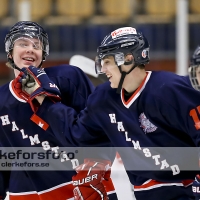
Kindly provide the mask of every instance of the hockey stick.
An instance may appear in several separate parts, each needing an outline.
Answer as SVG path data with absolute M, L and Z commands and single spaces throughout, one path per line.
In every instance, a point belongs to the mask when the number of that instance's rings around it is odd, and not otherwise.
M 69 64 L 72 65 L 79 67 L 82 70 L 87 74 L 92 76 L 96 78 L 98 77 L 98 74 L 96 74 L 95 69 L 95 62 L 91 59 L 81 55 L 75 55 L 71 57 L 69 61 Z
M 107 81 L 107 77 L 103 74 L 96 74 L 95 69 L 95 64 L 94 60 L 91 59 L 82 55 L 75 55 L 71 57 L 69 61 L 69 64 L 72 65 L 79 67 L 80 69 L 84 71 L 84 73 L 85 73 L 91 76 L 99 79 L 103 82 Z

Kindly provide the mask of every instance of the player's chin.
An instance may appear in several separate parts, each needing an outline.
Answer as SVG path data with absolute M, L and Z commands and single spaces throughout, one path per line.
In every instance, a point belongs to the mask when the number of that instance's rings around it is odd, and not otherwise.
M 114 89 L 117 88 L 117 85 L 111 82 L 110 85 L 110 87 Z
M 39 65 L 35 62 L 26 61 L 23 63 L 23 67 L 29 68 L 27 67 L 32 66 L 38 67 L 36 66 Z

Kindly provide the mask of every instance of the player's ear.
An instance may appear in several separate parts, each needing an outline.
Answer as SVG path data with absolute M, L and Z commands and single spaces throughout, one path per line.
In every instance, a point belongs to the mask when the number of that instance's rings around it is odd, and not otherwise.
M 133 60 L 134 60 L 134 58 L 132 54 L 127 54 L 125 57 L 125 62 L 129 62 Z
M 9 56 L 7 57 L 12 59 L 13 55 L 13 51 L 10 51 L 8 55 Z

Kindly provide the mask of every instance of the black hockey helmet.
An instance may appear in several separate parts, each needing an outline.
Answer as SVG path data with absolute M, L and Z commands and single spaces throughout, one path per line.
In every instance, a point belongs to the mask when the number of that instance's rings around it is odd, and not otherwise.
M 200 46 L 198 46 L 195 50 L 191 58 L 190 62 L 190 66 L 195 65 L 200 65 Z
M 200 79 L 198 82 L 197 74 L 197 70 L 200 66 L 200 46 L 198 46 L 195 50 L 190 60 L 190 65 L 188 70 L 190 81 L 194 89 L 199 90 L 200 92 Z
M 38 23 L 30 21 L 19 21 L 13 26 L 7 34 L 5 38 L 5 50 L 7 53 L 8 56 L 13 48 L 14 44 L 14 43 L 17 39 L 22 38 L 35 38 L 42 42 L 43 58 L 44 61 L 49 54 L 49 45 L 48 36 L 46 32 Z
M 123 64 L 132 64 L 130 63 L 126 63 L 124 60 L 124 56 L 129 53 L 133 55 L 134 59 L 135 67 L 139 65 L 144 65 L 148 63 L 149 63 L 150 58 L 149 57 L 149 50 L 150 46 L 147 40 L 142 33 L 137 32 L 135 28 L 131 27 L 124 27 L 116 30 L 112 32 L 106 36 L 97 50 L 96 65 L 96 72 L 98 73 L 102 73 L 101 70 L 101 60 L 104 56 L 109 55 L 113 55 L 117 66 L 119 66 Z

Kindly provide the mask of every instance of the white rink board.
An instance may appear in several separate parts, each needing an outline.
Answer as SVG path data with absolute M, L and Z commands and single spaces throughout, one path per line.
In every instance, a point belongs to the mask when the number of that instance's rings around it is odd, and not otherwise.
M 111 177 L 113 181 L 113 183 L 115 187 L 118 198 L 118 200 L 136 200 L 136 199 L 132 191 L 131 190 L 131 185 L 129 181 L 128 177 L 124 168 L 123 164 L 119 163 L 120 162 L 116 159 L 115 158 L 112 168 L 111 173 Z

